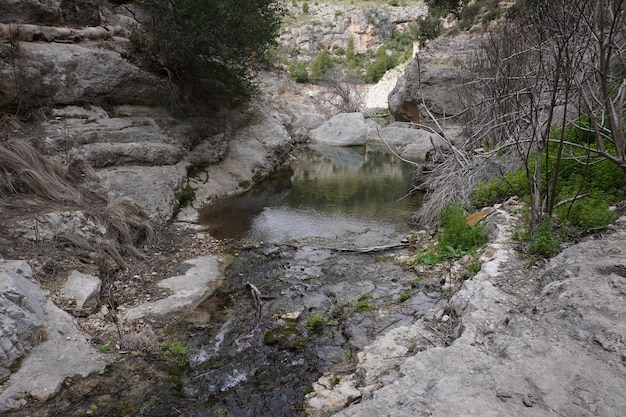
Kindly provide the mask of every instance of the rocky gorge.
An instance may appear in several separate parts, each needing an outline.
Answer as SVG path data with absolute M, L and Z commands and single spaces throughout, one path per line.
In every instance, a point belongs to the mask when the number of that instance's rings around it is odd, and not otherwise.
M 31 126 L 5 115 L 3 140 L 14 154 L 29 153 L 14 143 L 28 140 L 43 157 L 36 162 L 46 176 L 59 174 L 42 160 L 68 167 L 71 177 L 60 176 L 56 193 L 3 193 L 1 201 L 0 252 L 1 410 L 8 415 L 104 415 L 107 400 L 145 395 L 145 385 L 161 380 L 156 370 L 136 372 L 145 377 L 123 379 L 115 370 L 124 362 L 128 369 L 146 367 L 151 350 L 168 338 L 160 332 L 219 289 L 228 260 L 223 244 L 197 226 L 197 209 L 243 191 L 284 163 L 302 142 L 392 149 L 405 160 L 430 162 L 446 143 L 429 130 L 407 128 L 407 122 L 419 123 L 424 118 L 417 104 L 425 99 L 440 117 L 461 111 L 454 93 L 463 64 L 463 53 L 473 35 L 442 39 L 421 54 L 431 63 L 425 69 L 410 63 L 387 102 L 395 123 L 382 128 L 362 113 L 342 113 L 328 119 L 316 111 L 307 92 L 281 75 L 260 74 L 264 94 L 249 110 L 224 113 L 212 119 L 181 119 L 159 105 L 161 92 L 171 86 L 130 62 L 130 30 L 140 12 L 133 3 L 116 6 L 87 1 L 57 1 L 48 9 L 40 2 L 0 2 L 3 32 L 0 105 L 36 104 L 45 108 Z M 356 354 L 347 372 L 327 372 L 312 384 L 299 415 L 380 416 L 432 415 L 619 416 L 624 405 L 626 364 L 624 220 L 617 221 L 613 230 L 573 245 L 542 267 L 531 267 L 521 258 L 511 237 L 520 212 L 516 201 L 495 208 L 487 219 L 494 239 L 481 256 L 482 270 L 470 280 L 449 282 L 447 296 L 415 322 L 392 325 Z M 380 35 L 366 18 L 339 16 L 329 9 L 328 16 L 340 20 L 341 28 L 319 35 L 320 25 L 285 36 L 287 42 L 316 49 L 312 41 L 344 42 L 346 31 L 358 32 L 359 48 L 378 44 L 401 17 L 384 18 Z M 86 403 L 81 401 L 111 383 L 117 377 L 119 386 Z M 420 72 L 428 87 L 416 95 L 415 74 Z M 134 238 L 115 225 L 121 216 L 130 225 Z M 162 406 L 162 415 L 180 415 L 184 412 Z M 164 393 L 163 404 L 185 403 Z M 193 202 L 186 205 L 184 190 L 194 190 Z M 144 415 L 139 406 L 119 415 Z M 406 253 L 399 250 L 389 262 L 401 262 Z M 111 247 L 114 239 L 125 244 L 120 250 Z M 453 137 L 462 127 L 447 125 Z M 390 241 L 401 241 L 405 236 L 389 236 Z

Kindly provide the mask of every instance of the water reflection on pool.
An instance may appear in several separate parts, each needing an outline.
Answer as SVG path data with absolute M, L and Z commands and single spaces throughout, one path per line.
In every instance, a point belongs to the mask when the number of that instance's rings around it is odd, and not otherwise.
M 405 196 L 409 192 L 415 167 L 405 163 L 388 153 L 367 151 L 362 147 L 327 147 L 316 146 L 299 151 L 297 158 L 288 168 L 282 169 L 244 194 L 233 197 L 200 211 L 199 224 L 206 225 L 215 238 L 236 238 L 245 236 L 260 240 L 284 241 L 308 236 L 333 237 L 342 232 L 342 226 L 351 229 L 387 224 L 402 228 L 421 203 L 421 195 Z

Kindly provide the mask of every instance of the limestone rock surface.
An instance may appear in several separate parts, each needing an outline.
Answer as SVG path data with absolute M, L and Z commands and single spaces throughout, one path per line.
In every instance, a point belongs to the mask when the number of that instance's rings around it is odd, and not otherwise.
M 399 79 L 395 87 L 388 96 L 389 107 L 393 121 L 420 123 L 430 123 L 430 118 L 421 106 L 425 105 L 436 118 L 453 117 L 459 115 L 465 108 L 463 101 L 463 89 L 467 62 L 472 50 L 472 40 L 471 35 L 464 34 L 451 37 L 442 37 L 431 43 L 424 50 L 419 52 L 416 58 L 408 64 L 403 75 Z
M 100 291 L 102 283 L 98 277 L 88 274 L 84 274 L 77 271 L 72 271 L 62 289 L 64 297 L 75 302 L 75 307 L 79 313 L 84 313 L 88 314 L 93 312 L 96 308 L 98 304 Z
M 620 219 L 617 230 L 598 239 L 591 239 L 568 248 L 551 260 L 536 279 L 516 260 L 517 255 L 505 238 L 497 241 L 483 253 L 483 269 L 454 296 L 448 312 L 458 312 L 458 338 L 448 347 L 438 345 L 439 336 L 427 330 L 437 325 L 437 315 L 405 328 L 390 346 L 378 343 L 378 348 L 365 349 L 359 358 L 362 365 L 362 401 L 334 415 L 339 417 L 410 416 L 501 416 L 508 415 L 531 416 L 620 416 L 626 408 L 626 369 L 624 365 L 626 332 L 624 295 L 626 291 L 625 255 L 626 219 Z M 413 334 L 422 351 L 399 360 L 397 344 L 409 345 L 408 334 Z M 375 351 L 383 358 L 397 358 L 386 368 L 400 370 L 396 374 L 365 364 Z M 503 218 L 497 216 L 495 227 L 501 229 L 507 226 Z M 378 360 L 378 367 L 388 361 Z
M 348 146 L 365 145 L 367 137 L 367 127 L 365 123 L 365 119 L 363 113 L 341 113 L 334 116 L 319 127 L 310 132 L 311 139 L 313 143 L 337 146 Z
M 0 85 L 4 93 L 0 97 L 0 107 L 16 106 L 18 101 L 26 102 L 30 105 L 48 105 L 52 102 L 56 105 L 99 102 L 113 105 L 128 104 L 156 105 L 160 94 L 164 87 L 163 81 L 131 64 L 121 56 L 120 52 L 109 49 L 99 48 L 87 43 L 76 44 L 30 42 L 21 42 L 20 47 L 20 65 L 17 72 L 11 65 L 15 57 L 9 45 L 3 44 L 0 49 Z
M 88 342 L 83 333 L 77 329 L 71 317 L 48 300 L 39 285 L 34 281 L 30 266 L 24 261 L 0 260 L 0 349 L 0 378 L 9 378 L 0 390 L 0 413 L 19 407 L 29 396 L 39 400 L 46 400 L 57 392 L 66 378 L 75 375 L 87 376 L 93 372 L 103 372 L 106 363 L 101 361 L 97 352 Z M 11 374 L 10 369 L 17 361 L 21 361 L 19 370 Z

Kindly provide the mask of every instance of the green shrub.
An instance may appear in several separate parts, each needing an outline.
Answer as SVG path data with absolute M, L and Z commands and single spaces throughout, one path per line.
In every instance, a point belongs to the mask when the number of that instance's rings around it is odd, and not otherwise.
M 366 70 L 365 79 L 366 83 L 376 83 L 383 77 L 387 70 L 393 67 L 393 63 L 390 56 L 388 55 L 385 47 L 382 46 L 377 49 L 375 61 L 370 64 Z
M 308 2 L 305 1 L 302 5 L 302 11 L 304 14 L 308 14 L 309 12 L 309 6 Z
M 289 72 L 291 79 L 299 83 L 305 83 L 309 81 L 309 74 L 306 62 L 297 60 L 292 62 L 292 63 L 289 67 Z
M 471 250 L 484 244 L 487 240 L 487 233 L 483 225 L 469 226 L 467 222 L 465 212 L 462 205 L 457 202 L 445 204 L 439 215 L 439 222 L 442 230 L 438 237 L 440 252 L 451 257 L 458 257 L 464 252 Z
M 561 236 L 553 229 L 553 224 L 550 218 L 546 218 L 535 230 L 530 232 L 529 238 L 528 253 L 532 255 L 538 255 L 545 258 L 550 258 L 556 255 L 560 252 Z
M 145 56 L 150 69 L 161 73 L 177 84 L 183 95 L 191 102 L 204 105 L 222 106 L 227 105 L 236 106 L 246 103 L 256 92 L 252 71 L 265 63 L 267 52 L 275 45 L 281 24 L 282 6 L 273 0 L 250 0 L 243 2 L 236 0 L 179 0 L 173 3 L 169 0 L 144 0 L 141 5 L 153 16 L 144 27 L 146 35 L 137 34 L 134 39 L 138 44 L 141 56 Z M 177 106 L 182 105 L 178 97 L 168 97 Z
M 398 30 L 394 30 L 391 40 L 385 45 L 386 49 L 392 51 L 392 67 L 397 65 L 410 59 L 413 51 L 413 42 L 417 40 L 416 34 L 416 30 L 413 30 L 413 27 L 409 26 L 408 28 L 402 31 Z
M 333 68 L 334 65 L 331 56 L 327 50 L 322 50 L 314 59 L 311 64 L 310 81 L 314 83 L 320 82 L 329 70 Z
M 441 211 L 439 217 L 439 223 L 442 229 L 438 236 L 437 245 L 432 245 L 424 249 L 417 256 L 417 262 L 424 265 L 429 265 L 438 264 L 450 259 L 460 258 L 466 254 L 473 252 L 486 243 L 488 237 L 487 232 L 483 225 L 470 226 L 467 221 L 463 207 L 459 202 L 453 202 L 445 205 Z
M 354 41 L 352 37 L 350 37 L 347 44 L 346 51 L 346 57 L 345 55 L 346 62 L 349 68 L 353 67 L 355 63 L 355 58 Z
M 583 198 L 577 201 L 573 202 L 571 206 L 567 206 L 561 207 L 558 214 L 560 218 L 565 218 L 573 225 L 587 231 L 606 229 L 615 219 L 615 214 L 610 209 L 610 205 L 602 193 L 597 193 L 597 195 L 593 195 L 587 198 Z
M 472 192 L 470 199 L 473 207 L 479 209 L 492 206 L 497 203 L 505 200 L 515 195 L 522 197 L 527 195 L 527 187 L 526 172 L 523 168 L 519 170 L 510 172 L 501 177 L 497 177 L 487 182 L 479 182 Z
M 423 48 L 427 41 L 437 38 L 441 34 L 443 30 L 443 24 L 440 18 L 434 17 L 430 15 L 426 15 L 426 16 L 418 20 L 416 24 L 417 25 L 415 29 L 416 33 L 416 39 Z

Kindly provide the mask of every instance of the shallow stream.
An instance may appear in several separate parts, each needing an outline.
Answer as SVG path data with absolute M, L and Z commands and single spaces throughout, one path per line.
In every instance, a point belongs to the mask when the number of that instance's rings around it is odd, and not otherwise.
M 393 327 L 411 323 L 433 305 L 439 295 L 413 274 L 393 262 L 394 258 L 405 250 L 401 242 L 411 229 L 407 221 L 420 203 L 419 196 L 404 197 L 410 189 L 413 168 L 384 153 L 367 152 L 358 148 L 314 148 L 305 151 L 287 168 L 240 197 L 233 198 L 201 212 L 200 221 L 218 238 L 237 238 L 230 250 L 232 264 L 227 268 L 224 284 L 179 324 L 178 333 L 190 334 L 190 372 L 184 377 L 184 394 L 193 401 L 190 415 L 225 416 L 304 416 L 303 400 L 312 385 L 325 371 L 341 374 L 353 371 L 356 363 L 356 353 L 375 338 Z
M 215 237 L 225 239 L 228 264 L 222 284 L 192 312 L 164 330 L 164 339 L 158 341 L 162 351 L 147 355 L 118 354 L 118 361 L 109 365 L 105 374 L 67 380 L 59 394 L 45 403 L 32 405 L 9 414 L 16 417 L 84 416 L 217 417 L 260 417 L 305 416 L 304 398 L 314 382 L 327 370 L 337 376 L 355 370 L 357 352 L 388 330 L 414 321 L 437 302 L 439 286 L 419 278 L 415 272 L 395 263 L 395 258 L 409 250 L 401 241 L 411 232 L 407 220 L 420 204 L 420 196 L 403 198 L 410 188 L 413 169 L 387 154 L 369 152 L 356 148 L 319 148 L 306 150 L 294 160 L 290 167 L 259 183 L 249 192 L 202 211 L 201 221 Z

